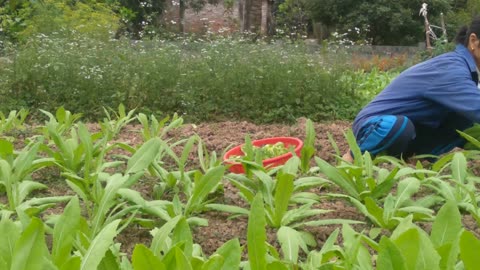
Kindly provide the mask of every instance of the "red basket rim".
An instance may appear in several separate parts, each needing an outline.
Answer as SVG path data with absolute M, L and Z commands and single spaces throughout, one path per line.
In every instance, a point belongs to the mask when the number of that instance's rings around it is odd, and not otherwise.
M 303 146 L 303 141 L 296 137 L 268 137 L 270 138 L 266 138 L 252 141 L 252 144 L 256 146 L 261 145 L 265 142 L 269 142 L 272 140 L 278 140 L 278 142 L 283 142 L 286 140 L 295 141 L 295 147 L 294 152 L 297 153 Z M 246 144 L 242 144 L 237 146 L 236 146 L 229 150 L 224 154 L 223 159 L 225 163 L 234 165 L 241 164 L 241 163 L 228 160 L 228 158 L 232 153 L 236 151 L 240 148 Z M 272 163 L 287 157 L 291 156 L 292 154 L 293 153 L 289 152 L 279 156 L 271 158 L 265 159 L 264 158 L 263 163 Z

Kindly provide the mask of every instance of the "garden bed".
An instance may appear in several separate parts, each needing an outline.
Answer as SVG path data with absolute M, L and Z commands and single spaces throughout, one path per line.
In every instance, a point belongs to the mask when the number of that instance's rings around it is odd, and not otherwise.
M 196 133 L 200 136 L 209 150 L 214 151 L 219 155 L 228 148 L 244 143 L 245 136 L 249 135 L 253 140 L 271 137 L 284 136 L 290 136 L 297 137 L 303 140 L 305 136 L 305 119 L 301 118 L 293 125 L 272 124 L 268 125 L 258 125 L 243 121 L 239 122 L 230 121 L 213 123 L 189 124 L 168 134 L 169 137 L 177 139 L 190 137 Z M 228 240 L 238 237 L 242 244 L 246 244 L 247 218 L 228 219 L 229 214 L 218 212 L 208 212 L 202 215 L 210 221 L 207 227 L 194 227 L 194 242 L 200 244 L 206 254 L 210 255 L 219 247 Z M 334 164 L 335 160 L 335 152 L 327 136 L 328 132 L 333 136 L 341 151 L 349 149 L 343 134 L 351 125 L 348 121 L 336 121 L 327 123 L 315 123 L 316 139 L 316 155 Z M 355 208 L 339 200 L 337 201 L 328 200 L 320 204 L 320 208 L 333 211 L 320 218 L 339 218 L 365 221 L 365 217 L 357 212 Z M 149 243 L 152 238 L 148 230 L 140 227 L 129 228 L 129 229 L 119 237 L 125 251 L 129 254 L 137 243 Z M 237 189 L 227 182 L 225 184 L 223 198 L 217 198 L 228 204 L 247 206 L 237 193 Z M 322 227 L 312 228 L 311 232 L 316 236 L 319 246 L 323 243 L 334 229 L 340 227 L 339 225 L 331 225 Z M 139 127 L 129 126 L 122 134 L 119 140 L 135 144 L 140 143 L 141 139 L 137 134 Z M 269 242 L 275 245 L 275 231 L 269 230 Z M 139 188 L 148 196 L 153 187 L 148 188 L 144 186 Z M 316 193 L 321 194 L 323 190 L 318 189 Z
M 306 119 L 302 118 L 292 125 L 273 124 L 267 125 L 258 125 L 244 121 L 239 122 L 231 121 L 195 124 L 187 124 L 166 134 L 166 139 L 177 141 L 184 138 L 188 138 L 196 134 L 202 139 L 209 151 L 215 151 L 219 157 L 229 148 L 244 143 L 245 136 L 249 135 L 253 140 L 279 136 L 291 136 L 305 139 L 305 125 Z M 208 226 L 192 227 L 194 242 L 200 245 L 206 255 L 210 255 L 223 244 L 232 238 L 239 238 L 241 244 L 246 244 L 247 222 L 247 217 L 230 219 L 228 213 L 209 211 L 199 215 L 209 221 Z M 335 152 L 328 138 L 328 134 L 331 134 L 341 152 L 347 151 L 348 147 L 344 134 L 352 125 L 347 120 L 322 123 L 314 123 L 316 135 L 315 142 L 316 152 L 315 156 L 327 161 L 331 164 L 336 165 Z M 326 199 L 315 207 L 333 212 L 316 217 L 320 219 L 348 219 L 366 222 L 366 224 L 354 225 L 357 231 L 367 231 L 373 226 L 357 209 L 344 200 L 336 199 Z M 152 239 L 150 230 L 137 225 L 131 225 L 120 234 L 116 240 L 123 244 L 121 250 L 130 255 L 137 244 L 142 243 L 148 246 Z M 224 181 L 224 194 L 215 194 L 215 200 L 219 203 L 240 206 L 246 208 L 250 207 L 238 196 L 238 191 L 229 181 Z M 51 196 L 72 195 L 72 193 L 64 182 L 58 182 L 57 175 L 51 171 L 39 176 L 47 179 L 48 190 L 45 195 Z M 143 143 L 140 133 L 141 125 L 127 125 L 115 140 L 132 145 L 139 145 Z M 339 225 L 316 226 L 308 229 L 315 237 L 320 248 L 333 230 L 342 227 Z M 135 184 L 134 189 L 139 191 L 146 198 L 153 198 L 152 193 L 156 180 L 147 180 Z M 463 218 L 464 226 L 480 235 L 480 231 L 474 219 L 467 215 Z M 268 240 L 271 244 L 278 247 L 274 229 L 267 230 Z M 188 166 L 192 168 L 198 167 L 198 161 L 195 155 L 191 154 Z M 319 195 L 331 192 L 332 186 L 325 189 L 316 188 L 311 191 Z M 96 124 L 88 124 L 89 131 L 99 131 L 100 127 Z M 425 222 L 422 226 L 429 232 L 431 224 Z M 62 208 L 58 208 L 52 212 L 61 213 Z
M 195 124 L 187 124 L 168 133 L 166 137 L 174 141 L 189 137 L 196 134 L 202 139 L 209 151 L 216 151 L 219 156 L 227 149 L 243 143 L 247 134 L 254 140 L 270 137 L 285 136 L 297 137 L 303 140 L 305 136 L 305 125 L 306 119 L 302 118 L 292 125 L 273 124 L 265 125 L 258 125 L 244 121 L 237 122 L 231 121 Z M 206 254 L 210 255 L 226 241 L 238 237 L 243 245 L 246 241 L 247 218 L 229 219 L 227 213 L 211 211 L 201 215 L 210 221 L 207 227 L 193 227 L 194 242 L 200 244 Z M 316 139 L 315 143 L 317 156 L 332 163 L 335 163 L 335 152 L 326 135 L 330 133 L 341 151 L 345 151 L 349 148 L 343 133 L 352 125 L 345 120 L 325 123 L 315 123 Z M 148 245 L 152 239 L 148 229 L 136 225 L 132 225 L 118 236 L 117 240 L 122 243 L 122 250 L 130 255 L 136 244 L 143 243 Z M 333 211 L 320 218 L 339 218 L 365 221 L 365 217 L 357 212 L 355 208 L 339 200 L 329 200 L 320 204 L 319 208 Z M 73 195 L 67 185 L 63 182 L 58 181 L 59 174 L 50 169 L 36 176 L 50 187 L 43 196 L 50 196 Z M 138 145 L 143 142 L 140 133 L 141 125 L 129 125 L 123 129 L 116 140 L 132 145 Z M 224 193 L 215 198 L 223 203 L 248 207 L 238 195 L 236 187 L 225 181 Z M 341 226 L 335 225 L 313 228 L 310 231 L 316 236 L 319 246 L 323 243 L 332 231 Z M 134 188 L 142 193 L 145 198 L 151 198 L 153 187 L 156 182 L 146 180 L 137 184 Z M 101 130 L 97 124 L 88 124 L 89 130 L 93 132 Z M 195 168 L 197 164 L 196 157 L 192 153 L 189 166 Z M 269 236 L 270 242 L 275 245 L 275 232 L 270 229 Z M 61 213 L 62 209 L 58 208 L 52 212 Z M 316 189 L 317 194 L 321 194 L 324 190 Z
M 158 122 L 153 116 L 149 122 L 143 121 L 145 115 L 127 115 L 120 108 L 120 118 L 95 124 L 75 123 L 74 116 L 65 111 L 57 111 L 58 122 L 52 118 L 44 125 L 25 125 L 11 118 L 14 128 L 3 123 L 4 137 L 15 142 L 0 141 L 2 181 L 6 191 L 0 194 L 0 205 L 6 218 L 0 225 L 12 227 L 16 219 L 43 234 L 43 226 L 54 231 L 46 231 L 45 239 L 39 238 L 55 257 L 61 231 L 56 229 L 72 217 L 76 217 L 80 222 L 63 227 L 74 231 L 85 243 L 75 242 L 74 249 L 93 249 L 97 237 L 110 237 L 111 245 L 102 247 L 106 254 L 101 261 L 127 259 L 133 262 L 141 256 L 164 249 L 177 250 L 169 241 L 177 241 L 178 245 L 188 244 L 190 248 L 186 252 L 201 260 L 217 256 L 220 248 L 237 246 L 235 253 L 245 262 L 257 259 L 263 255 L 251 255 L 253 247 L 261 244 L 294 262 L 310 260 L 318 250 L 332 248 L 333 241 L 347 252 L 353 241 L 362 241 L 363 257 L 370 255 L 374 265 L 377 254 L 383 255 L 382 239 L 392 239 L 402 246 L 397 234 L 420 233 L 412 245 L 431 245 L 424 241 L 431 233 L 432 241 L 451 241 L 439 236 L 439 227 L 451 231 L 452 237 L 479 237 L 480 213 L 471 201 L 476 200 L 478 181 L 476 174 L 480 152 L 454 152 L 433 163 L 411 160 L 407 162 L 384 156 L 373 159 L 367 154 L 361 155 L 357 152 L 355 162 L 350 164 L 337 159 L 335 154 L 343 154 L 351 144 L 353 152 L 358 151 L 350 129 L 351 123 L 342 121 L 318 123 L 302 118 L 292 125 L 258 125 L 243 121 L 230 121 L 182 125 L 182 119 L 175 117 L 168 122 Z M 225 151 L 244 142 L 247 135 L 253 140 L 274 137 L 297 137 L 305 143 L 300 157 L 290 159 L 286 165 L 267 171 L 247 156 L 243 159 L 245 175 L 229 173 L 221 164 Z M 94 264 L 99 263 L 103 253 L 93 263 L 87 253 L 82 258 L 70 257 Z M 29 184 L 29 196 L 15 197 L 18 192 L 24 192 Z M 463 250 L 476 241 L 461 242 Z M 456 218 L 457 223 L 449 223 L 445 216 Z M 26 213 L 31 216 L 28 224 Z M 431 247 L 427 252 L 436 253 Z

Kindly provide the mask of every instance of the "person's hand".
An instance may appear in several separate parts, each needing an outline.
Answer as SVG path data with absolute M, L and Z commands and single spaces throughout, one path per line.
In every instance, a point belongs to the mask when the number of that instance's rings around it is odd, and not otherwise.
M 351 156 L 351 152 L 349 148 L 348 150 L 342 157 L 343 160 L 350 163 L 353 163 L 354 159 L 352 155 Z

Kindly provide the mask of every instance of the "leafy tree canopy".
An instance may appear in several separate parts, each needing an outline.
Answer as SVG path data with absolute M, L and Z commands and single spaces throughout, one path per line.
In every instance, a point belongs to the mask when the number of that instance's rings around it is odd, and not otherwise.
M 26 40 L 30 37 L 39 34 L 44 34 L 48 35 L 52 33 L 62 34 L 75 33 L 79 33 L 98 38 L 109 38 L 113 32 L 115 32 L 119 24 L 119 18 L 112 9 L 110 4 L 100 1 L 94 1 L 88 0 L 84 1 L 66 0 L 15 0 L 8 3 L 4 2 L 0 7 L 0 37 L 5 38 L 11 41 L 19 41 Z
M 355 27 L 363 31 L 366 38 L 374 44 L 393 45 L 409 45 L 414 44 L 421 40 L 424 35 L 423 17 L 419 16 L 419 11 L 424 0 L 395 0 L 397 1 L 386 0 L 307 0 L 307 5 L 311 13 L 313 19 L 341 32 L 347 32 L 347 29 L 354 29 Z M 428 2 L 428 14 L 429 20 L 437 22 L 436 20 L 441 12 L 446 13 L 452 12 L 453 4 L 451 0 L 432 0 Z

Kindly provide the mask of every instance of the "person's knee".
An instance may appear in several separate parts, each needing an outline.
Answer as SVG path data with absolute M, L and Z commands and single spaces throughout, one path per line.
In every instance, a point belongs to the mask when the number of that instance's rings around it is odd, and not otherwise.
M 390 155 L 397 156 L 404 155 L 407 151 L 409 145 L 415 137 L 416 135 L 415 127 L 412 121 L 403 115 L 401 120 L 402 122 L 401 128 L 397 132 L 397 137 L 393 140 L 392 144 L 388 147 L 387 152 Z
M 405 118 L 405 122 L 406 120 L 405 127 L 399 137 L 399 142 L 401 142 L 403 144 L 407 144 L 415 138 L 416 134 L 415 127 L 412 121 L 406 117 Z

